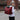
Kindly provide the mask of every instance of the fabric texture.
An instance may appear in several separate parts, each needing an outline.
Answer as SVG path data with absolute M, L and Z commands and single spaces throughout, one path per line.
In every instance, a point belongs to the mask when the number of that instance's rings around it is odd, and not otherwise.
M 14 6 L 9 6 L 12 7 L 12 14 L 8 16 L 12 17 L 16 15 L 15 14 Z
M 15 20 L 15 17 L 9 17 L 9 20 Z
M 9 8 L 5 7 L 5 14 L 7 14 L 11 15 L 12 13 L 12 7 Z

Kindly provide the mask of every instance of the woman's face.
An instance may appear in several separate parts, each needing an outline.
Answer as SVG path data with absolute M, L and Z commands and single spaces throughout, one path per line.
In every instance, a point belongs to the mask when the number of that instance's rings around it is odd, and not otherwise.
M 12 6 L 14 6 L 14 3 L 12 3 Z

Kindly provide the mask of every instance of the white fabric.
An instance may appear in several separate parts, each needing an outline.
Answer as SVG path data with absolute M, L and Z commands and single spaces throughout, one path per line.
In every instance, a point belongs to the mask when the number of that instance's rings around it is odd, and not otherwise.
M 14 7 L 12 7 L 12 12 L 15 12 Z
M 9 6 L 12 7 L 12 14 L 8 16 L 12 17 L 15 16 L 15 11 L 13 6 Z

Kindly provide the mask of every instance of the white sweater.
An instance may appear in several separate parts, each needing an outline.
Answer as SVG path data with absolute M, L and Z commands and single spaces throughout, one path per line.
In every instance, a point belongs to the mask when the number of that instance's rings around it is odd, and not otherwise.
M 12 17 L 15 16 L 15 11 L 13 6 L 9 6 L 12 7 L 12 14 L 8 16 Z

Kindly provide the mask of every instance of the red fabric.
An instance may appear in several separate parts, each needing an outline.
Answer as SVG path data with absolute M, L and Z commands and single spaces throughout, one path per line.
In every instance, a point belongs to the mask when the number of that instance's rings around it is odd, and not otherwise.
M 12 14 L 12 7 L 9 8 L 5 7 L 5 14 Z

